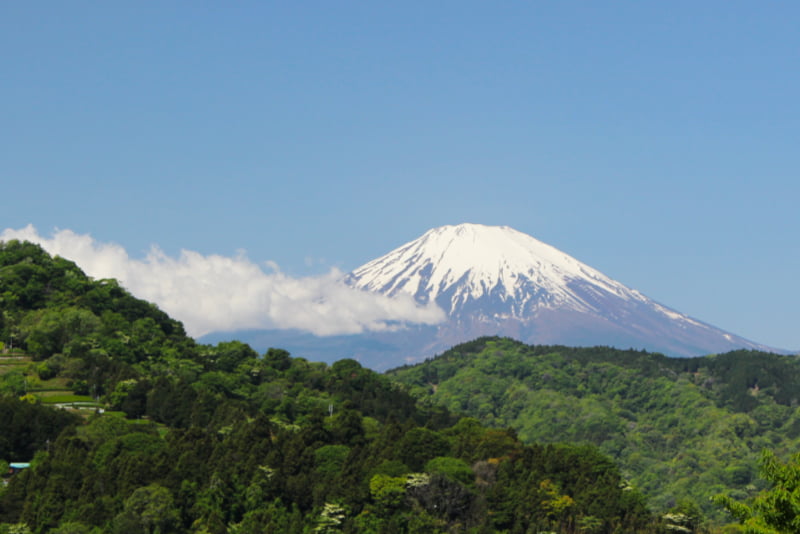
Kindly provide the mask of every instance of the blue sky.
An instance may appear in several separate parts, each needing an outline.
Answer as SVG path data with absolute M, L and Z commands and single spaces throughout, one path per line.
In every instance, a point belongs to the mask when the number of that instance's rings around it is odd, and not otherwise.
M 32 226 L 47 239 L 59 228 L 126 250 L 128 260 L 147 263 L 152 245 L 177 262 L 182 249 L 201 256 L 276 263 L 285 278 L 295 280 L 353 269 L 436 226 L 466 222 L 511 226 L 554 246 L 668 306 L 758 342 L 789 349 L 800 349 L 799 215 L 800 49 L 800 6 L 792 2 L 399 2 L 243 2 L 231 3 L 177 2 L 150 3 L 76 2 L 7 3 L 0 8 L 0 122 L 0 171 L 3 203 L 0 230 Z

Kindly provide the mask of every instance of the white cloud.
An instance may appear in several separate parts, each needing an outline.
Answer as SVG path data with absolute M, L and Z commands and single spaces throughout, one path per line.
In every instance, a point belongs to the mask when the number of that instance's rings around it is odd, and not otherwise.
M 342 273 L 334 269 L 324 276 L 293 278 L 282 273 L 274 263 L 264 264 L 271 270 L 267 273 L 241 253 L 235 257 L 202 254 L 184 249 L 176 259 L 153 246 L 144 259 L 132 259 L 121 245 L 110 243 L 99 243 L 89 235 L 76 233 L 70 230 L 57 230 L 50 238 L 40 235 L 32 225 L 18 230 L 7 229 L 0 233 L 0 242 L 12 239 L 27 240 L 38 244 L 51 254 L 58 255 L 73 261 L 94 279 L 115 278 L 135 296 L 155 303 L 173 317 L 183 322 L 189 334 L 198 337 L 210 332 L 239 329 L 276 328 L 296 328 L 322 335 L 359 333 L 368 330 L 388 330 L 397 322 L 434 324 L 445 320 L 445 313 L 434 305 L 421 307 L 409 296 L 391 298 L 351 288 L 342 282 Z

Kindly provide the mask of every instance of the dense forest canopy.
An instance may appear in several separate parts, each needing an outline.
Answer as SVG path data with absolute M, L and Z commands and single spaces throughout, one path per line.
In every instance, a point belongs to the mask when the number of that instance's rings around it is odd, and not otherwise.
M 797 450 L 800 440 L 800 362 L 794 357 L 747 351 L 685 359 L 607 347 L 575 348 L 556 346 L 530 346 L 505 338 L 483 338 L 454 348 L 421 365 L 389 371 L 391 377 L 406 384 L 416 397 L 432 405 L 473 416 L 487 425 L 514 428 L 525 442 L 564 442 L 594 444 L 615 461 L 632 484 L 646 494 L 653 508 L 663 511 L 688 498 L 719 519 L 726 517 L 708 499 L 725 488 L 734 488 L 740 499 L 756 493 L 763 483 L 758 480 L 758 459 L 763 449 L 770 448 L 785 456 Z

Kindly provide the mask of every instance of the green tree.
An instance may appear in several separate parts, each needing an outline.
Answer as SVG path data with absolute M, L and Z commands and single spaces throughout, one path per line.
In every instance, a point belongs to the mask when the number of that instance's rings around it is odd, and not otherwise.
M 290 353 L 282 349 L 270 348 L 265 354 L 262 361 L 268 366 L 280 371 L 286 371 L 291 365 Z
M 465 461 L 456 458 L 441 456 L 430 460 L 425 464 L 424 471 L 431 474 L 440 473 L 465 485 L 472 485 L 475 480 L 475 473 Z
M 99 329 L 100 321 L 90 310 L 72 307 L 62 309 L 56 308 L 48 309 L 41 314 L 30 314 L 28 320 L 29 325 L 26 340 L 28 351 L 38 360 L 49 358 L 52 354 L 63 352 L 67 348 L 80 351 L 82 339 Z
M 247 344 L 237 341 L 231 341 L 229 342 L 221 342 L 212 350 L 210 355 L 213 360 L 212 364 L 214 369 L 228 372 L 232 372 L 241 364 L 249 360 L 255 361 L 259 355 Z
M 726 495 L 715 496 L 714 500 L 723 507 L 741 523 L 746 534 L 786 534 L 800 532 L 800 453 L 796 454 L 786 463 L 781 462 L 772 451 L 766 450 L 762 453 L 760 465 L 762 477 L 772 485 L 758 494 L 750 504 L 739 502 Z
M 80 522 L 66 522 L 68 523 L 63 523 L 57 527 L 49 531 L 48 534 L 90 534 L 92 530 L 91 528 Z
M 383 474 L 376 474 L 370 480 L 369 484 L 371 497 L 378 506 L 380 510 L 390 510 L 400 505 L 405 497 L 406 487 L 406 477 L 394 477 Z
M 317 520 L 317 524 L 313 531 L 315 532 L 323 534 L 339 532 L 346 515 L 346 508 L 340 504 L 334 503 L 325 503 L 324 507 Z
M 343 445 L 324 445 L 314 451 L 315 463 L 315 469 L 317 473 L 326 478 L 332 478 L 338 475 L 341 471 L 350 452 L 350 447 Z
M 137 533 L 152 534 L 164 534 L 175 531 L 179 523 L 179 514 L 174 505 L 173 497 L 169 490 L 157 484 L 150 485 L 138 488 L 125 502 L 124 511 L 114 520 L 115 532 L 129 534 Z
M 397 444 L 398 459 L 415 471 L 421 470 L 426 462 L 438 456 L 447 456 L 449 452 L 450 448 L 448 441 L 439 433 L 426 428 L 418 427 L 410 430 L 403 436 Z

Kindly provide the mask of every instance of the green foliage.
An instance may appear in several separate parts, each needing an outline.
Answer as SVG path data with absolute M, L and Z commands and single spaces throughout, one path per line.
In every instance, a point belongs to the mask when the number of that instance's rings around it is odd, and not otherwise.
M 99 330 L 101 323 L 100 319 L 87 309 L 72 307 L 63 308 L 48 308 L 39 313 L 26 315 L 22 325 L 23 339 L 27 346 L 27 351 L 39 360 L 48 358 L 58 353 L 73 354 L 88 350 L 95 340 L 90 339 L 90 336 Z
M 296 408 L 294 425 L 277 424 L 248 400 L 218 395 L 204 424 L 164 429 L 149 421 L 142 424 L 115 416 L 96 415 L 74 432 L 64 432 L 27 472 L 16 475 L 0 502 L 0 520 L 28 522 L 38 533 L 58 528 L 95 529 L 105 532 L 322 532 L 433 532 L 462 531 L 489 532 L 507 530 L 506 512 L 525 509 L 529 492 L 546 479 L 557 481 L 560 494 L 575 500 L 576 505 L 559 511 L 558 521 L 567 524 L 595 516 L 604 526 L 620 520 L 628 531 L 647 524 L 648 516 L 635 501 L 625 500 L 611 464 L 594 450 L 551 449 L 546 458 L 523 445 L 508 432 L 486 429 L 473 420 L 462 420 L 452 427 L 416 427 L 417 414 L 404 420 L 374 419 L 371 435 L 364 434 L 361 413 L 346 406 L 330 417 L 324 406 Z M 276 376 L 285 381 L 293 404 L 304 398 L 326 395 L 335 405 L 349 406 L 323 387 L 325 383 L 336 384 L 337 391 L 352 397 L 322 369 L 322 381 L 314 378 L 321 369 L 292 361 L 292 366 Z M 526 511 L 516 522 L 524 530 L 555 521 L 552 510 L 542 506 L 535 512 Z M 602 472 L 607 476 L 587 478 L 576 474 Z M 423 468 L 430 473 L 413 473 L 407 463 Z M 358 384 L 362 389 L 381 380 L 366 379 Z M 154 384 L 153 377 L 143 377 L 138 383 Z M 600 510 L 590 503 L 597 501 L 605 504 Z
M 473 417 L 454 427 L 453 448 L 461 454 L 478 450 L 487 437 L 469 426 L 479 424 L 514 429 L 526 443 L 568 442 L 593 444 L 617 462 L 632 485 L 648 494 L 655 509 L 666 513 L 681 499 L 699 503 L 705 513 L 720 520 L 725 518 L 708 500 L 724 486 L 734 486 L 743 496 L 757 491 L 759 482 L 753 480 L 760 450 L 768 446 L 791 450 L 800 446 L 800 411 L 796 408 L 800 393 L 800 363 L 796 358 L 746 351 L 683 360 L 634 350 L 622 351 L 606 347 L 574 348 L 555 346 L 528 346 L 510 339 L 482 338 L 454 348 L 422 364 L 390 371 L 389 376 L 405 384 L 421 401 Z M 498 443 L 494 457 L 507 454 Z
M 424 467 L 424 471 L 431 474 L 441 474 L 453 480 L 465 485 L 470 485 L 474 483 L 475 477 L 475 473 L 466 462 L 460 459 L 451 457 L 436 457 L 427 462 Z
M 800 531 L 800 454 L 796 454 L 786 463 L 780 461 L 772 451 L 765 449 L 762 454 L 760 464 L 760 473 L 770 486 L 753 497 L 750 504 L 741 503 L 728 495 L 719 495 L 714 498 L 715 502 L 723 507 L 743 525 L 743 531 L 747 534 L 771 534 L 794 533 Z
M 406 490 L 406 477 L 394 477 L 383 474 L 376 474 L 370 480 L 369 484 L 371 496 L 375 503 L 379 505 L 380 509 L 387 510 L 392 510 L 401 504 L 405 498 Z
M 704 533 L 708 532 L 703 514 L 697 504 L 690 501 L 682 500 L 665 514 L 661 516 L 665 529 L 670 532 L 699 533 Z
M 315 463 L 315 468 L 317 472 L 324 477 L 334 477 L 340 474 L 345 463 L 350 453 L 351 448 L 345 445 L 324 445 L 314 451 Z
M 48 531 L 48 534 L 93 534 L 93 529 L 84 524 L 80 522 L 66 522 L 55 528 Z
M 176 531 L 179 524 L 179 516 L 178 511 L 174 506 L 172 495 L 167 489 L 157 484 L 152 484 L 137 489 L 126 499 L 122 513 L 115 518 L 113 524 L 114 531 L 120 534 L 143 533 L 147 534 L 154 533 L 165 534 Z
M 14 462 L 27 462 L 33 458 L 35 451 L 45 448 L 49 442 L 54 442 L 60 433 L 65 429 L 77 424 L 80 419 L 76 416 L 70 413 L 27 402 L 21 401 L 13 397 L 0 397 L 0 454 L 0 458 Z
M 325 503 L 324 507 L 320 514 L 315 527 L 313 531 L 322 534 L 327 534 L 341 531 L 342 524 L 346 515 L 346 508 L 341 505 L 334 503 Z
M 427 461 L 439 456 L 446 456 L 450 451 L 450 446 L 445 437 L 438 433 L 427 428 L 417 427 L 408 431 L 397 444 L 398 457 L 404 464 L 409 466 L 413 471 L 420 471 Z

